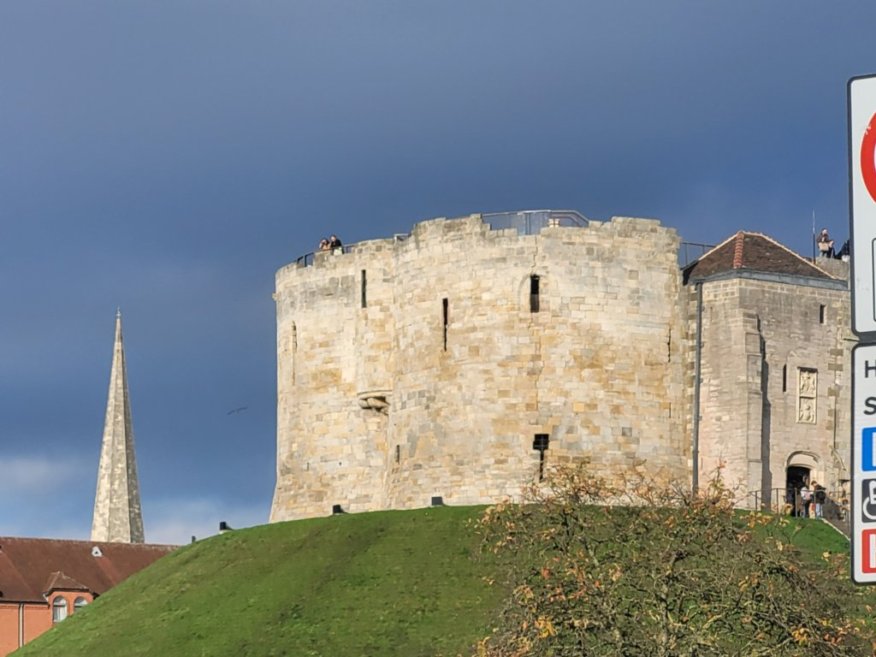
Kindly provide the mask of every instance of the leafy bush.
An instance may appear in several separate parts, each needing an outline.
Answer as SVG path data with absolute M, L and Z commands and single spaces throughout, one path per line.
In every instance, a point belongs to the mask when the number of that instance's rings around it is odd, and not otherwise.
M 697 496 L 674 484 L 660 484 L 641 475 L 616 483 L 592 475 L 585 465 L 554 468 L 545 484 L 531 486 L 522 505 L 505 504 L 489 508 L 479 523 L 488 549 L 503 557 L 515 589 L 498 629 L 477 647 L 479 657 L 546 657 L 627 655 L 637 657 L 757 655 L 822 657 L 871 654 L 862 627 L 848 618 L 843 603 L 850 587 L 824 568 L 804 564 L 790 542 L 787 519 L 762 513 L 739 514 L 733 510 L 733 495 L 716 479 Z

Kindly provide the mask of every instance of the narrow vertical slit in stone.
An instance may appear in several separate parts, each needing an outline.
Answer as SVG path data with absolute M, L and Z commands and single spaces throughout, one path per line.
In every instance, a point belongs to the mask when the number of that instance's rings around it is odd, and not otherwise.
M 448 298 L 442 298 L 443 322 L 443 349 L 446 353 L 447 349 L 448 326 L 449 320 L 449 305 Z
M 297 337 L 297 325 L 293 322 L 291 326 L 290 348 L 291 354 L 291 380 L 294 385 L 296 378 L 296 367 Z
M 549 440 L 549 434 L 535 434 L 533 442 L 533 449 L 539 452 L 539 480 L 540 482 L 544 480 L 545 452 L 548 448 Z
M 537 275 L 530 275 L 530 313 L 538 313 L 540 308 L 540 277 Z
M 672 345 L 672 332 L 671 327 L 668 332 L 667 347 L 667 362 L 671 364 L 672 353 L 671 349 Z

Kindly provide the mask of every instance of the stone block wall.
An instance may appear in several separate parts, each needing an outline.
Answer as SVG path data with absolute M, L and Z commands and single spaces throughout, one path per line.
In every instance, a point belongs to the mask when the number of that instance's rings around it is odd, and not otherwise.
M 277 351 L 278 401 L 277 482 L 270 520 L 286 519 L 292 507 L 295 516 L 327 514 L 334 504 L 342 504 L 346 511 L 384 506 L 383 485 L 387 455 L 387 413 L 392 391 L 394 367 L 393 330 L 392 239 L 360 243 L 349 253 L 338 251 L 318 252 L 312 266 L 293 264 L 278 271 L 275 296 L 277 307 Z
M 790 464 L 811 467 L 811 477 L 832 490 L 839 490 L 848 472 L 850 385 L 850 350 L 854 342 L 849 327 L 849 295 L 844 281 L 824 281 L 800 277 L 736 276 L 703 282 L 701 385 L 700 390 L 699 463 L 700 481 L 710 478 L 720 466 L 725 483 L 738 487 L 740 502 L 751 507 L 759 500 L 769 499 L 786 486 L 786 469 Z M 695 286 L 691 286 L 689 295 L 691 335 L 695 329 Z
M 434 495 L 451 504 L 485 503 L 518 495 L 522 485 L 538 477 L 540 453 L 533 449 L 534 434 L 548 434 L 547 464 L 586 457 L 608 471 L 643 463 L 649 470 L 687 479 L 689 471 L 689 397 L 684 386 L 689 338 L 677 260 L 678 237 L 654 220 L 619 218 L 585 227 L 549 227 L 534 235 L 518 235 L 516 230 L 493 230 L 476 214 L 464 219 L 427 221 L 417 225 L 406 239 L 381 240 L 354 245 L 348 254 L 319 253 L 311 267 L 291 265 L 278 271 L 276 294 L 278 325 L 278 478 L 271 520 L 328 514 L 335 503 L 350 511 L 426 506 Z M 536 285 L 538 310 L 530 304 Z

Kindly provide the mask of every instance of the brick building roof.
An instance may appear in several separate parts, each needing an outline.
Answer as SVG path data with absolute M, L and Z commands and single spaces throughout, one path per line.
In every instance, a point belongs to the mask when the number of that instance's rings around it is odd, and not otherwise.
M 691 279 L 699 279 L 725 272 L 737 270 L 746 270 L 769 273 L 803 276 L 811 278 L 834 279 L 830 274 L 771 238 L 760 233 L 739 231 L 684 269 L 684 278 L 685 284 Z
M 43 589 L 44 594 L 57 590 L 70 591 L 89 591 L 88 587 L 72 578 L 60 571 L 56 571 L 50 574 L 49 579 Z
M 96 595 L 100 595 L 127 578 L 175 549 L 175 546 L 159 545 L 0 537 L 0 601 L 31 602 L 45 602 L 45 594 L 53 590 L 87 590 Z

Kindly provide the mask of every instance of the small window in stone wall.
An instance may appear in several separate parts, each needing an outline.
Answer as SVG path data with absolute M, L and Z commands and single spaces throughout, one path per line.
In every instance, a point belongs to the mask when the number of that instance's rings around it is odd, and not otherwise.
M 540 277 L 537 275 L 530 275 L 530 313 L 538 313 L 540 310 Z
M 820 325 L 825 323 L 826 315 L 826 309 L 825 305 L 820 305 L 819 308 L 819 321 Z
M 817 384 L 817 370 L 809 368 L 798 368 L 798 392 L 797 415 L 797 423 L 803 423 L 814 424 L 816 420 Z
M 449 322 L 449 303 L 448 298 L 442 298 L 443 330 L 443 349 L 446 353 L 447 349 L 448 330 Z
M 544 480 L 545 452 L 549 446 L 549 434 L 534 434 L 533 449 L 539 452 L 539 475 L 538 479 L 540 482 Z
M 787 364 L 784 364 L 782 370 L 782 392 L 787 392 Z

